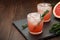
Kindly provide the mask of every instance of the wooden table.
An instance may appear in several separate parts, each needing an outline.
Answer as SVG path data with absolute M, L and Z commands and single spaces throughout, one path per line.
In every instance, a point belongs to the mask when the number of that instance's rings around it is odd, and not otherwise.
M 0 40 L 26 40 L 24 38 L 20 33 L 19 31 L 18 33 L 18 31 L 12 24 L 13 21 L 20 20 L 24 18 L 26 18 L 26 16 L 28 13 L 37 11 L 36 7 L 37 3 L 42 2 L 43 2 L 43 0 L 39 1 L 41 0 L 0 0 Z M 56 38 L 48 39 L 49 40 L 60 40 L 60 37 L 54 37 Z

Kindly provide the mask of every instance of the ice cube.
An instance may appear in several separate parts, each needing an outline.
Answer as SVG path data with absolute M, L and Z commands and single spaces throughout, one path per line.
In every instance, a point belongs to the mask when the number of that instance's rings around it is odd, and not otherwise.
M 27 17 L 27 18 L 31 23 L 35 25 L 42 20 L 41 19 L 41 18 L 39 13 L 35 12 L 34 13 L 30 13 Z

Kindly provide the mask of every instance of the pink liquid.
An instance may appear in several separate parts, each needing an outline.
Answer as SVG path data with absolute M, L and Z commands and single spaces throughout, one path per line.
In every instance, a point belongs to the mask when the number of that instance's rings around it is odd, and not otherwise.
M 46 10 L 50 11 L 44 16 L 44 22 L 49 22 L 51 17 L 52 12 L 52 8 L 49 3 L 41 3 L 37 5 L 37 7 L 38 13 L 43 14 Z
M 48 10 L 50 11 L 44 16 L 44 22 L 46 22 L 50 21 L 51 16 L 52 12 L 52 10 Z M 38 11 L 41 15 L 43 11 L 44 13 L 44 11 L 39 9 Z
M 42 29 L 43 29 L 43 21 L 41 21 L 39 25 L 33 25 L 30 21 L 28 21 L 28 27 L 31 34 L 40 34 L 42 32 Z M 35 27 L 36 27 L 36 28 Z M 35 28 L 35 29 L 34 28 Z

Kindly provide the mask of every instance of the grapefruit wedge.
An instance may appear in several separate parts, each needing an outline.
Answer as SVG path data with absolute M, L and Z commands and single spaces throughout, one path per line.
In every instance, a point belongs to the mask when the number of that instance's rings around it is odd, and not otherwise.
M 59 2 L 54 6 L 53 11 L 53 13 L 55 17 L 60 18 L 60 2 Z

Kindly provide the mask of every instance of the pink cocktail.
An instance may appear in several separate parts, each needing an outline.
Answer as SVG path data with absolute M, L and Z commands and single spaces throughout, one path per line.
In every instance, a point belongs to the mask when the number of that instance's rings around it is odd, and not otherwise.
M 47 13 L 44 17 L 44 22 L 49 22 L 51 17 L 52 12 L 52 8 L 51 4 L 47 3 L 39 3 L 37 6 L 38 13 L 42 14 L 40 15 L 42 16 L 46 10 L 50 11 L 48 12 Z
M 40 14 L 39 14 L 35 12 L 36 13 L 30 13 L 27 15 L 28 27 L 30 33 L 34 35 L 41 34 L 42 33 L 43 25 L 43 20 L 41 20 Z

